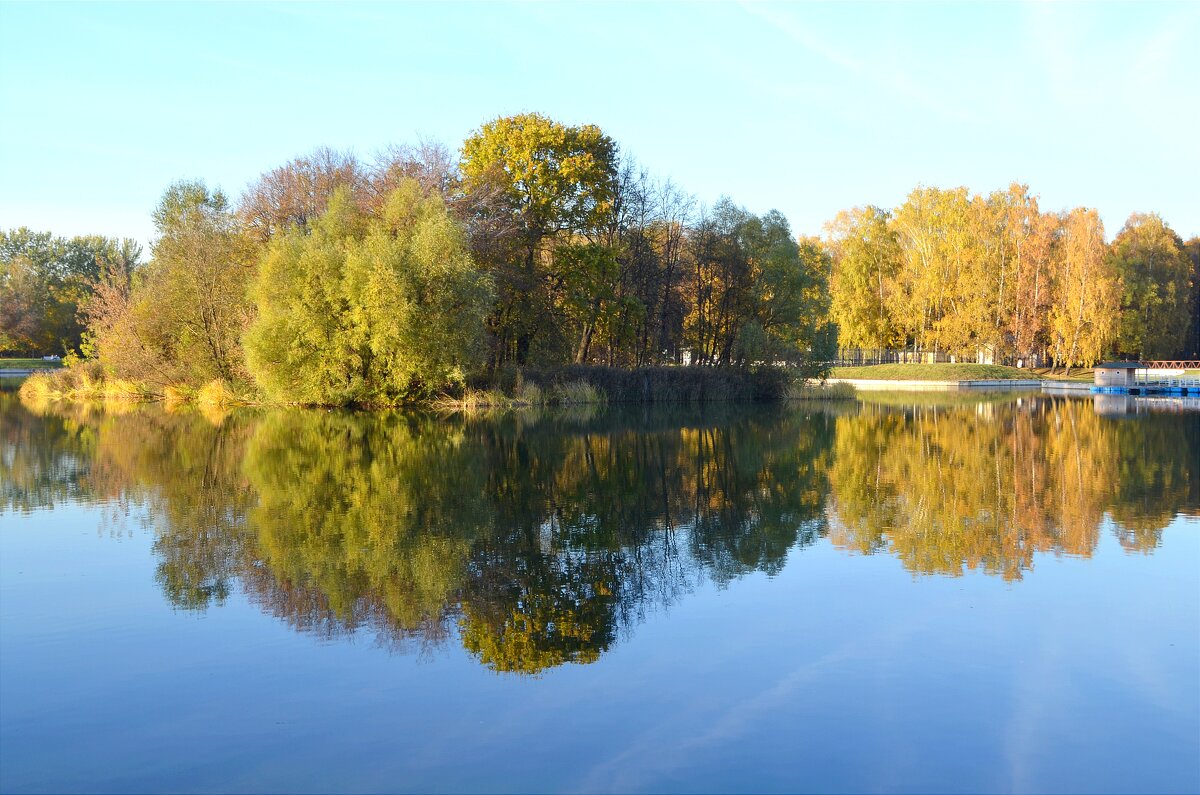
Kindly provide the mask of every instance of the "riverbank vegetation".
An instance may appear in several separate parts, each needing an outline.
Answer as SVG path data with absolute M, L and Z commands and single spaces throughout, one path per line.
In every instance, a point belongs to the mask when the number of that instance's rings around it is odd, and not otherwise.
M 866 206 L 843 212 L 828 225 L 826 238 L 797 236 L 777 210 L 758 215 L 725 198 L 706 208 L 670 181 L 654 178 L 595 125 L 568 125 L 531 113 L 491 120 L 469 136 L 456 154 L 438 145 L 393 148 L 368 161 L 324 148 L 292 160 L 258 177 L 236 201 L 196 180 L 170 185 L 153 215 L 157 233 L 147 260 L 136 243 L 97 237 L 62 239 L 21 229 L 0 236 L 0 349 L 18 353 L 67 353 L 68 363 L 89 362 L 91 369 L 35 387 L 64 396 L 105 389 L 125 394 L 190 396 L 213 382 L 237 399 L 288 404 L 380 406 L 420 401 L 475 401 L 481 393 L 520 401 L 515 372 L 542 390 L 569 382 L 585 383 L 609 400 L 777 399 L 788 393 L 788 379 L 822 378 L 838 349 L 904 349 L 1007 362 L 1087 366 L 1111 352 L 1150 357 L 1197 348 L 1196 314 L 1200 241 L 1185 243 L 1155 215 L 1134 215 L 1110 246 L 1095 210 L 1045 213 L 1025 185 L 984 195 L 920 187 L 895 211 Z

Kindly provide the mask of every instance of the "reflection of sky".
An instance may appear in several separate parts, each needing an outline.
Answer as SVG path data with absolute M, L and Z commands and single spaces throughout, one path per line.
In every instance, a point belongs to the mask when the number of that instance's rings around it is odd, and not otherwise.
M 1200 653 L 1200 520 L 1178 517 L 1164 531 L 1162 545 L 1150 555 L 1124 553 L 1107 520 L 1092 558 L 1041 556 L 1021 583 L 969 571 L 959 578 L 913 576 L 891 555 L 848 555 L 824 541 L 791 553 L 780 575 L 746 575 L 721 588 L 701 585 L 666 610 L 656 610 L 593 665 L 567 665 L 531 678 L 495 675 L 452 644 L 416 655 L 388 655 L 362 636 L 330 642 L 293 631 L 238 595 L 204 613 L 171 610 L 153 579 L 152 535 L 132 521 L 121 532 L 97 532 L 101 512 L 68 505 L 23 516 L 6 515 L 0 535 L 0 789 L 160 789 L 180 780 L 195 788 L 317 790 L 739 790 L 925 790 L 1116 790 L 1194 789 L 1200 778 L 1195 755 Z

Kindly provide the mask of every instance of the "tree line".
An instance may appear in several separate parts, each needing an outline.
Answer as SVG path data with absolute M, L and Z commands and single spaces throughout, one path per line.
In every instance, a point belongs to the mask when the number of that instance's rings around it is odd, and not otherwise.
M 97 360 L 113 376 L 162 387 L 219 380 L 284 402 L 385 404 L 426 397 L 463 383 L 473 374 L 511 367 L 599 364 L 621 368 L 663 364 L 739 367 L 762 361 L 803 364 L 823 358 L 836 337 L 827 317 L 829 258 L 819 240 L 795 238 L 782 213 L 753 214 L 727 199 L 705 208 L 668 181 L 655 180 L 595 125 L 567 126 L 536 113 L 489 121 L 471 135 L 456 155 L 438 145 L 392 148 L 369 162 L 325 148 L 264 173 L 236 202 L 196 180 L 170 185 L 153 214 L 157 234 L 149 260 L 100 256 L 85 276 L 91 298 L 78 306 L 81 328 L 55 337 L 55 344 Z M 14 270 L 31 257 L 18 250 L 5 264 Z M 43 340 L 13 337 L 28 348 L 43 347 Z
M 567 124 L 531 112 L 492 120 L 471 133 L 457 153 L 435 143 L 390 148 L 370 161 L 322 148 L 261 174 L 236 201 L 196 180 L 170 185 L 153 214 L 156 234 L 148 260 L 134 242 L 98 238 L 60 239 L 22 229 L 0 234 L 0 349 L 34 353 L 78 351 L 110 376 L 160 388 L 220 381 L 238 390 L 285 402 L 382 404 L 424 398 L 506 368 L 594 364 L 621 368 L 686 364 L 710 368 L 784 362 L 817 374 L 838 348 L 911 348 L 972 356 L 986 348 L 1000 361 L 1038 356 L 1063 364 L 1089 364 L 1110 351 L 1145 356 L 1185 354 L 1196 348 L 1199 240 L 1185 244 L 1155 215 L 1134 215 L 1110 247 L 1094 210 L 1045 213 L 1024 185 L 980 197 L 961 189 L 919 188 L 894 212 L 870 206 L 842 212 L 823 238 L 796 236 L 781 212 L 752 213 L 726 197 L 707 208 L 670 181 L 654 178 L 597 126 Z
M 828 241 L 834 262 L 831 280 L 832 312 L 843 348 L 944 352 L 972 358 L 985 351 L 998 363 L 1022 361 L 1068 366 L 1089 366 L 1108 354 L 1144 358 L 1195 358 L 1200 347 L 1200 237 L 1185 243 L 1158 215 L 1134 213 L 1109 245 L 1096 210 L 1079 208 L 1064 212 L 1043 212 L 1027 186 L 1015 184 L 987 195 L 971 195 L 967 189 L 918 188 L 894 211 L 871 206 L 841 212 L 828 226 Z

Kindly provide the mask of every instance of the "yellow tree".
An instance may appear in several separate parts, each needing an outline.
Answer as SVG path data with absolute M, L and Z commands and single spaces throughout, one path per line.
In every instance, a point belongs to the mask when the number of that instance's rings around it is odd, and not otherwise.
M 838 327 L 838 343 L 841 348 L 868 348 L 881 349 L 902 345 L 904 341 L 902 333 L 893 315 L 893 300 L 900 263 L 901 252 L 895 232 L 889 227 L 890 213 L 873 205 L 840 212 L 827 228 L 833 259 L 833 268 L 830 282 L 831 302 L 830 314 Z
M 1061 235 L 1053 261 L 1054 279 L 1054 297 L 1050 317 L 1051 344 L 1054 363 L 1064 365 L 1068 374 L 1072 366 L 1091 366 L 1097 362 L 1115 337 L 1120 304 L 1120 283 L 1112 264 L 1107 260 L 1103 226 L 1095 209 L 1077 208 L 1063 216 Z
M 947 190 L 932 188 L 917 188 L 896 211 L 893 224 L 902 250 L 899 287 L 895 295 L 896 318 L 918 347 L 948 350 L 957 353 L 969 352 L 972 347 L 970 320 L 963 293 L 969 259 L 973 256 L 970 201 L 966 187 Z
M 493 211 L 510 217 L 520 242 L 499 261 L 489 263 L 500 299 L 490 325 L 498 338 L 499 356 L 525 363 L 538 336 L 545 337 L 549 346 L 557 343 L 547 320 L 554 315 L 555 293 L 562 290 L 564 278 L 555 271 L 555 242 L 577 242 L 578 236 L 592 237 L 612 214 L 617 187 L 617 145 L 595 125 L 567 126 L 535 112 L 493 119 L 465 140 L 462 150 L 461 172 L 467 194 L 489 192 L 497 197 Z M 581 263 L 604 269 L 612 264 L 608 257 L 590 256 Z M 586 287 L 595 285 L 580 277 L 575 282 Z

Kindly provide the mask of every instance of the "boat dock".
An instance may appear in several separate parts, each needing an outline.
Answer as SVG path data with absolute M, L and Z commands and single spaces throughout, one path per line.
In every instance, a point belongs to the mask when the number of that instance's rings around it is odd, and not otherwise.
M 1095 369 L 1095 382 L 1090 391 L 1099 394 L 1193 396 L 1200 395 L 1200 376 L 1187 374 L 1189 370 L 1200 369 L 1200 362 L 1171 361 L 1138 363 L 1130 362 L 1111 362 L 1097 365 Z
M 1125 385 L 1091 385 L 1090 392 L 1098 394 L 1157 395 L 1196 396 L 1200 395 L 1200 377 L 1138 377 L 1132 383 Z

